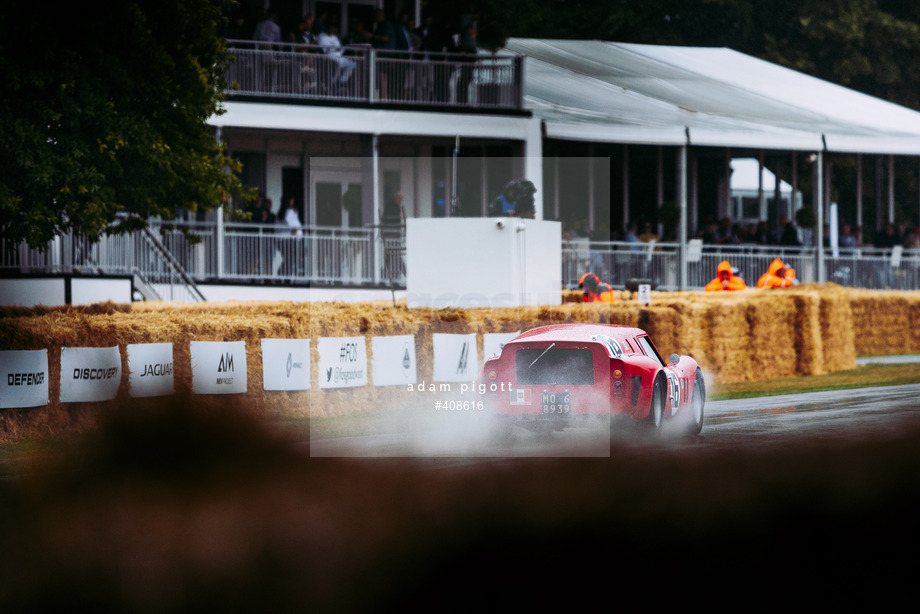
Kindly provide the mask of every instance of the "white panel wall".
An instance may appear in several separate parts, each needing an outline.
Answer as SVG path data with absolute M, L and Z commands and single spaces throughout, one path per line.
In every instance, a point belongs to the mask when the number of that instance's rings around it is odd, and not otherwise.
M 529 305 L 561 305 L 561 223 L 548 221 L 512 218 L 407 219 L 407 303 L 409 307 L 509 307 Z

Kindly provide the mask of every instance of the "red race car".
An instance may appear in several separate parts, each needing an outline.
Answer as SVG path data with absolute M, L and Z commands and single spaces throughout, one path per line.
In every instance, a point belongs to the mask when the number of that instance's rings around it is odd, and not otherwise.
M 668 361 L 663 360 L 647 333 L 639 328 L 604 324 L 560 324 L 535 328 L 523 333 L 504 345 L 500 353 L 486 360 L 480 376 L 479 389 L 483 391 L 484 407 L 494 418 L 498 432 L 507 434 L 515 424 L 541 433 L 561 430 L 578 420 L 593 417 L 631 417 L 658 431 L 670 423 L 677 424 L 683 432 L 696 436 L 702 428 L 705 399 L 705 385 L 700 367 L 692 357 L 672 354 Z

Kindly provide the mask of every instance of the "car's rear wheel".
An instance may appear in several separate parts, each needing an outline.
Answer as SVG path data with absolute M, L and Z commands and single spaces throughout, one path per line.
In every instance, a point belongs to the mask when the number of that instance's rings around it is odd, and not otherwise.
M 662 377 L 657 378 L 653 387 L 653 391 L 652 398 L 646 423 L 649 429 L 656 431 L 660 430 L 663 422 L 666 394 L 664 382 Z
M 699 434 L 702 428 L 704 419 L 704 408 L 706 396 L 705 385 L 701 370 L 698 368 L 696 372 L 692 399 L 690 408 L 690 418 L 687 431 L 688 435 L 695 435 Z

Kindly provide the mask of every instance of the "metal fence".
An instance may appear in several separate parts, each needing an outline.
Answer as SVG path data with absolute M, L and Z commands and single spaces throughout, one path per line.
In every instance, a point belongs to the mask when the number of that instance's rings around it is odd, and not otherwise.
M 590 270 L 614 288 L 625 288 L 630 279 L 647 279 L 660 290 L 679 290 L 680 244 L 674 243 L 591 242 L 587 239 L 563 241 L 563 287 L 576 288 L 581 275 Z M 897 250 L 860 247 L 835 251 L 824 249 L 825 281 L 845 286 L 870 289 L 920 290 L 920 249 Z M 698 254 L 688 253 L 688 289 L 701 289 L 715 277 L 718 264 L 726 259 L 749 286 L 753 286 L 775 258 L 780 257 L 785 264 L 795 269 L 799 282 L 818 282 L 816 248 L 744 244 L 740 245 L 703 245 Z
M 320 46 L 297 44 L 268 44 L 233 40 L 228 42 L 233 59 L 227 75 L 227 96 L 250 96 L 321 101 L 409 104 L 427 106 L 471 107 L 498 110 L 519 110 L 523 108 L 522 63 L 519 56 L 478 55 L 420 52 L 378 51 L 366 45 L 343 46 L 339 52 L 327 53 Z
M 313 285 L 406 287 L 405 231 L 403 227 L 306 227 L 293 231 L 288 226 L 214 222 L 156 223 L 144 232 L 104 237 L 95 243 L 79 237 L 61 236 L 39 251 L 23 245 L 8 246 L 0 240 L 0 273 L 31 273 L 132 274 L 157 287 L 163 298 L 182 296 L 201 297 L 195 285 L 200 282 L 309 284 Z M 591 270 L 615 288 L 624 288 L 633 279 L 647 279 L 659 290 L 680 289 L 680 246 L 676 243 L 593 242 L 582 239 L 562 242 L 562 280 L 564 288 L 576 288 L 582 274 Z M 687 249 L 688 289 L 701 289 L 714 277 L 719 263 L 727 259 L 751 287 L 777 256 L 794 269 L 801 282 L 818 281 L 815 249 L 746 244 L 729 246 L 704 244 L 697 250 Z M 920 290 L 920 250 L 886 250 L 866 247 L 835 252 L 825 250 L 826 281 L 857 288 Z

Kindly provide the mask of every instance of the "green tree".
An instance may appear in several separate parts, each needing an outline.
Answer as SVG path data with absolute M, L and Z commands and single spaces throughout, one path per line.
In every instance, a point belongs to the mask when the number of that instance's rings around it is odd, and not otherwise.
M 5 91 L 0 103 L 0 225 L 8 246 L 25 240 L 33 247 L 42 247 L 56 235 L 72 231 L 96 238 L 102 234 L 124 232 L 144 227 L 151 216 L 174 217 L 178 209 L 202 210 L 219 205 L 229 196 L 244 194 L 239 181 L 230 171 L 233 166 L 206 120 L 220 111 L 228 57 L 221 33 L 223 16 L 233 0 L 102 0 L 92 3 L 0 2 L 0 23 L 4 24 L 4 36 L 0 38 L 0 79 Z

